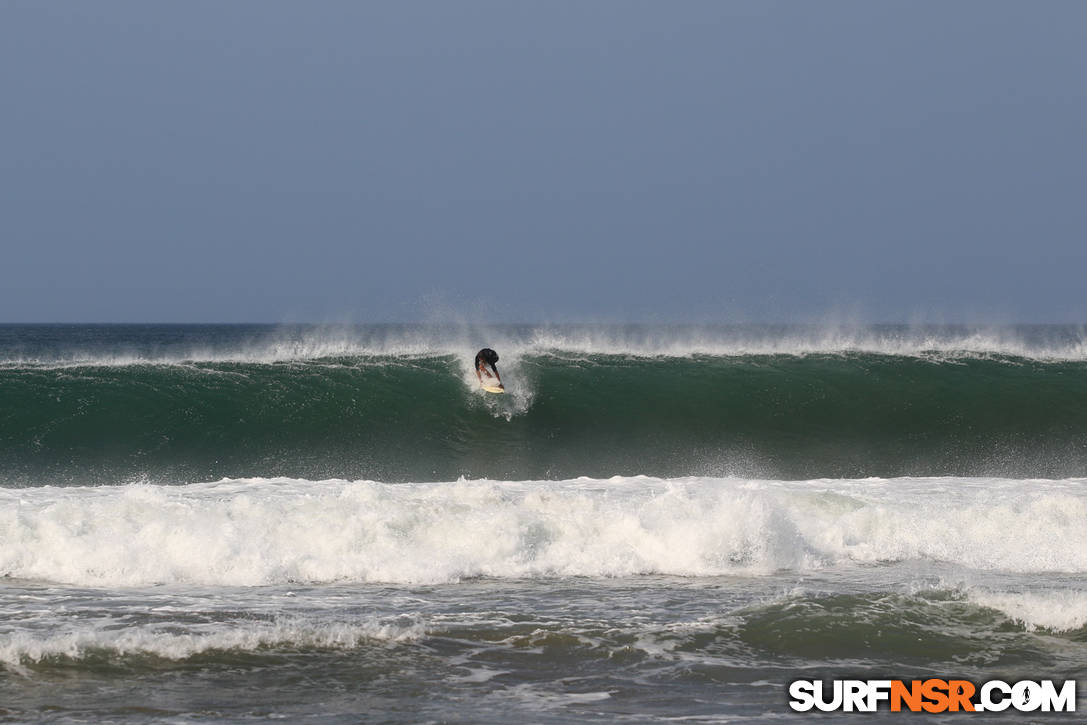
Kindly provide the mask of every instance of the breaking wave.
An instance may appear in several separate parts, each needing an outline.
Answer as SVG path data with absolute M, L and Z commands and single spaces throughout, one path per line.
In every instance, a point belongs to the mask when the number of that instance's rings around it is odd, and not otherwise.
M 609 577 L 655 574 L 686 576 L 757 576 L 782 570 L 809 571 L 846 563 L 868 566 L 914 560 L 947 563 L 971 569 L 1028 573 L 1087 572 L 1087 482 L 990 479 L 883 479 L 797 482 L 702 478 L 677 479 L 620 478 L 547 482 L 462 481 L 428 484 L 252 479 L 174 486 L 0 489 L 0 576 L 92 586 L 139 586 L 165 584 L 229 586 L 337 582 L 438 583 L 481 577 L 521 579 L 562 576 Z

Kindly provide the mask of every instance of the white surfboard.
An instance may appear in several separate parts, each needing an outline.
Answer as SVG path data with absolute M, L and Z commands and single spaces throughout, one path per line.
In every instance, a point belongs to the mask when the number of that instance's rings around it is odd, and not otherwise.
M 499 384 L 494 385 L 486 384 L 481 384 L 481 387 L 484 391 L 492 393 L 497 393 L 501 394 L 506 392 L 503 386 Z

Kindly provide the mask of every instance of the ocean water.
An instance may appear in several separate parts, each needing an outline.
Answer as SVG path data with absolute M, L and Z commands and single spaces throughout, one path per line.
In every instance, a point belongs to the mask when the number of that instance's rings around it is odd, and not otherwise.
M 659 722 L 808 722 L 814 715 L 788 709 L 787 682 L 838 677 L 1080 680 L 1080 710 L 1087 680 L 1087 330 L 1081 327 L 457 326 L 10 326 L 0 327 L 0 721 L 23 722 Z M 497 348 L 508 396 L 479 392 L 470 363 L 482 346 Z M 881 715 L 934 723 L 941 715 Z M 1021 721 L 1011 711 L 988 720 Z

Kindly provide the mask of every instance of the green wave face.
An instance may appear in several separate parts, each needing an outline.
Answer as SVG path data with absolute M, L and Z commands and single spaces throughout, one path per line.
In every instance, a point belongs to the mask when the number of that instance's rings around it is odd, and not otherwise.
M 948 359 L 866 353 L 663 357 L 534 354 L 499 364 L 510 395 L 490 396 L 479 392 L 464 360 L 450 354 L 413 357 L 352 356 L 292 362 L 228 362 L 53 366 L 21 363 L 0 366 L 0 483 L 7 485 L 88 485 L 144 479 L 172 482 L 251 476 L 430 481 L 465 477 L 519 480 L 644 474 L 665 477 L 712 474 L 796 478 L 926 475 L 1000 475 L 1016 477 L 1087 476 L 1087 363 L 986 355 Z

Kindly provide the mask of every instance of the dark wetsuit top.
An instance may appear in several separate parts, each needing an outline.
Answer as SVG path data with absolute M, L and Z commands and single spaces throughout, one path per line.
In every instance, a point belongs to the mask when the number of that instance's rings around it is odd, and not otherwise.
M 481 367 L 481 363 L 488 364 L 497 372 L 496 365 L 499 359 L 498 355 L 493 349 L 485 348 L 478 352 L 475 358 L 475 366 L 478 371 Z

